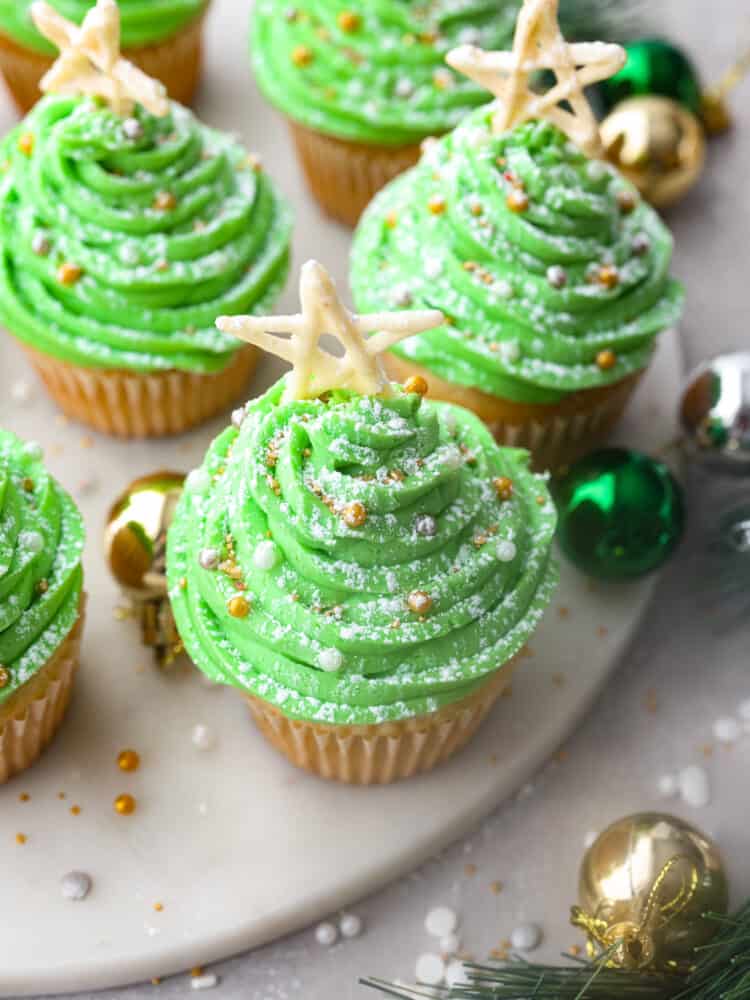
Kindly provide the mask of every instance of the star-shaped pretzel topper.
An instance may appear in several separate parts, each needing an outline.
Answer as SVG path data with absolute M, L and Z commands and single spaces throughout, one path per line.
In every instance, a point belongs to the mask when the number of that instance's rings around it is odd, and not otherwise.
M 447 54 L 447 63 L 494 94 L 497 100 L 492 126 L 496 135 L 530 119 L 544 119 L 553 123 L 586 154 L 592 157 L 601 157 L 603 153 L 598 124 L 584 92 L 584 87 L 612 76 L 622 68 L 626 59 L 626 52 L 620 45 L 597 42 L 568 44 L 561 33 L 558 21 L 558 0 L 525 0 L 517 20 L 512 52 L 487 52 L 472 45 L 462 45 Z M 544 94 L 534 93 L 529 81 L 539 70 L 550 70 L 556 75 L 556 84 Z M 566 101 L 569 109 L 559 105 Z
M 316 397 L 329 390 L 346 389 L 365 395 L 389 395 L 390 386 L 378 356 L 400 341 L 413 335 L 443 325 L 444 315 L 436 310 L 374 313 L 362 316 L 352 314 L 341 302 L 332 279 L 324 267 L 311 259 L 302 266 L 300 281 L 301 314 L 294 316 L 265 317 L 245 316 L 222 316 L 215 321 L 218 328 L 285 360 L 292 365 L 283 398 L 284 402 Z M 320 339 L 323 334 L 333 335 L 345 350 L 341 357 L 320 348 Z
M 38 0 L 31 6 L 31 15 L 38 30 L 60 50 L 60 56 L 39 83 L 42 92 L 102 97 L 116 114 L 126 116 L 132 113 L 135 103 L 140 104 L 155 116 L 162 117 L 168 113 L 169 105 L 166 88 L 120 55 L 120 12 L 115 0 L 99 0 L 87 13 L 80 27 L 57 12 L 49 3 Z

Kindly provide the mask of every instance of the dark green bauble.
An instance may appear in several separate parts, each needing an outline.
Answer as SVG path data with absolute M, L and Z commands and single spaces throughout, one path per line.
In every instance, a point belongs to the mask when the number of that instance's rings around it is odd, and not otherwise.
M 634 96 L 655 95 L 673 98 L 697 115 L 701 112 L 701 90 L 697 74 L 691 62 L 681 50 L 663 39 L 642 39 L 626 44 L 627 60 L 625 66 L 611 78 L 598 84 L 596 88 L 606 115 L 621 101 Z
M 608 448 L 591 454 L 575 464 L 553 487 L 559 517 L 558 538 L 562 550 L 576 567 L 590 576 L 611 580 L 630 580 L 644 576 L 660 567 L 675 549 L 683 533 L 685 514 L 682 489 L 664 464 L 638 452 L 620 448 Z

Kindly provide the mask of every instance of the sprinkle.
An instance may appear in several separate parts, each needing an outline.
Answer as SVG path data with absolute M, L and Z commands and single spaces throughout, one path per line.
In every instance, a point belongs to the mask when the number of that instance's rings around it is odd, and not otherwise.
M 618 207 L 622 214 L 628 215 L 634 211 L 638 203 L 638 199 L 636 193 L 629 189 L 623 189 L 617 193 L 617 201 Z
M 441 938 L 454 932 L 458 925 L 458 918 L 456 913 L 453 909 L 443 906 L 439 906 L 434 908 L 427 913 L 425 920 L 425 928 L 428 934 Z
M 490 888 L 491 892 L 495 895 L 501 894 L 503 887 L 503 883 L 497 880 L 490 883 Z
M 716 741 L 723 744 L 731 744 L 736 742 L 742 735 L 742 726 L 734 717 L 722 717 L 713 722 L 713 734 Z
M 79 871 L 71 871 L 62 877 L 60 885 L 63 898 L 72 901 L 80 901 L 86 898 L 90 893 L 92 886 L 92 879 L 87 873 Z
M 15 840 L 18 845 L 22 845 L 26 844 L 28 837 L 23 833 L 16 833 Z
M 362 527 L 365 523 L 367 519 L 367 510 L 361 502 L 357 501 L 352 501 L 345 506 L 342 513 L 342 517 L 348 528 L 355 529 Z
M 310 48 L 303 45 L 299 45 L 292 50 L 291 59 L 294 65 L 298 67 L 307 67 L 313 60 L 313 54 Z
M 407 78 L 400 78 L 394 87 L 396 96 L 405 99 L 411 97 L 414 92 L 414 85 L 412 81 Z
M 278 553 L 275 543 L 270 540 L 263 540 L 255 548 L 252 558 L 253 566 L 264 571 L 269 571 L 274 568 L 277 562 Z
M 134 813 L 136 809 L 136 800 L 131 794 L 120 794 L 114 801 L 114 810 L 120 815 L 130 815 Z
M 637 256 L 641 256 L 647 254 L 651 248 L 651 241 L 646 233 L 641 232 L 634 236 L 631 242 L 631 251 Z
M 36 232 L 32 239 L 31 246 L 32 252 L 38 256 L 46 256 L 51 252 L 51 240 L 43 232 Z
M 422 615 L 427 614 L 431 609 L 433 605 L 433 599 L 427 592 L 420 590 L 414 590 L 408 596 L 407 601 L 407 605 L 410 611 L 415 614 Z
M 338 940 L 338 931 L 335 925 L 329 922 L 322 922 L 315 928 L 315 938 L 318 944 L 324 947 L 330 947 Z
M 408 394 L 416 394 L 423 396 L 427 394 L 428 390 L 428 383 L 421 375 L 415 375 L 408 378 L 403 385 L 404 392 Z
M 157 194 L 153 204 L 153 208 L 158 211 L 171 211 L 176 207 L 177 201 L 175 195 L 168 191 L 162 191 Z
M 344 658 L 342 653 L 337 648 L 329 648 L 321 651 L 318 658 L 318 663 L 321 669 L 327 672 L 336 672 L 340 670 L 343 665 Z
M 129 117 L 124 120 L 122 124 L 122 131 L 125 137 L 132 141 L 136 141 L 142 138 L 144 134 L 144 130 L 142 124 L 137 118 Z
M 191 742 L 198 750 L 207 751 L 213 748 L 216 742 L 215 734 L 211 728 L 204 724 L 198 723 L 193 728 L 191 734 Z
M 82 268 L 75 264 L 70 262 L 65 262 L 57 269 L 57 278 L 60 283 L 65 286 L 71 286 L 77 283 L 82 276 L 83 272 Z
M 603 265 L 598 268 L 596 277 L 599 284 L 608 289 L 613 289 L 619 285 L 620 277 L 618 269 L 613 265 Z
M 35 138 L 32 133 L 26 132 L 19 137 L 18 144 L 18 148 L 20 152 L 27 156 L 31 155 L 33 151 L 35 142 Z
M 157 912 L 162 912 L 164 909 L 164 904 L 160 902 L 157 902 L 153 904 L 153 909 Z
M 126 772 L 133 772 L 139 769 L 140 763 L 140 756 L 135 750 L 129 749 L 119 752 L 117 759 L 117 764 L 120 770 Z
M 672 798 L 677 795 L 679 788 L 678 778 L 673 774 L 669 774 L 665 773 L 658 778 L 657 785 L 657 791 L 660 797 L 665 798 Z
M 418 982 L 430 986 L 435 986 L 439 985 L 444 981 L 445 975 L 445 963 L 440 955 L 429 953 L 424 953 L 418 957 L 415 966 L 415 975 Z
M 357 31 L 361 24 L 361 19 L 357 14 L 347 10 L 339 12 L 337 19 L 337 22 L 342 31 L 349 33 Z
M 439 195 L 432 195 L 428 201 L 428 208 L 431 213 L 435 215 L 440 215 L 445 211 L 446 207 L 445 199 Z
M 514 949 L 521 951 L 530 951 L 536 949 L 541 942 L 542 934 L 540 927 L 533 923 L 527 923 L 517 926 L 512 932 L 510 938 L 511 944 Z
M 36 531 L 24 531 L 17 537 L 21 548 L 26 549 L 34 553 L 40 552 L 44 545 L 44 539 L 40 532 Z
M 395 228 L 397 224 L 398 218 L 396 213 L 391 211 L 386 216 L 384 221 L 386 226 L 391 229 Z
M 363 927 L 363 921 L 357 914 L 347 913 L 341 916 L 339 923 L 339 930 L 343 938 L 351 939 L 357 937 L 362 933 Z
M 548 283 L 553 287 L 557 289 L 562 289 L 567 283 L 567 273 L 564 268 L 558 265 L 553 265 L 547 268 L 546 276 Z
M 202 549 L 199 553 L 198 560 L 201 567 L 206 570 L 212 570 L 216 568 L 220 559 L 220 552 L 215 548 L 208 547 Z
M 606 349 L 601 351 L 597 354 L 596 361 L 597 366 L 603 371 L 611 370 L 617 364 L 617 357 L 614 351 Z
M 30 801 L 30 797 L 31 798 L 29 794 L 24 792 L 19 795 L 19 801 L 24 803 Z
M 507 196 L 506 201 L 507 206 L 512 212 L 521 213 L 527 211 L 529 204 L 529 198 L 525 191 L 515 187 Z
M 433 85 L 439 90 L 444 90 L 452 88 L 455 83 L 455 78 L 452 72 L 443 66 L 434 72 L 433 77 Z
M 416 533 L 424 537 L 434 537 L 437 533 L 437 521 L 432 515 L 426 514 L 419 514 L 415 519 L 414 525 Z
M 80 805 L 75 804 L 70 807 L 70 811 L 71 815 L 76 816 L 80 815 L 82 811 Z
M 701 766 L 693 765 L 684 769 L 678 776 L 681 797 L 686 804 L 698 808 L 706 806 L 710 800 L 710 793 L 707 773 Z
M 516 545 L 511 541 L 507 540 L 503 540 L 498 543 L 496 551 L 498 559 L 502 562 L 511 562 L 515 559 L 517 552 Z
M 191 977 L 191 988 L 194 990 L 202 990 L 214 988 L 219 984 L 219 977 L 213 973 L 208 973 L 198 976 Z
M 492 483 L 498 498 L 502 501 L 506 501 L 512 498 L 513 492 L 513 482 L 509 477 L 503 476 L 493 478 Z
M 250 602 L 243 595 L 236 595 L 229 600 L 227 604 L 227 610 L 231 616 L 239 619 L 243 619 L 247 617 L 251 609 Z

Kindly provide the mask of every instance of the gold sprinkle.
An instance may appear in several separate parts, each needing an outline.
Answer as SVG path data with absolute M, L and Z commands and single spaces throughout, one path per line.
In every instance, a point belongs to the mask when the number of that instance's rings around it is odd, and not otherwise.
M 490 885 L 490 889 L 494 895 L 498 895 L 502 892 L 503 888 L 503 883 L 500 881 L 493 881 Z
M 410 377 L 409 377 L 403 385 L 404 392 L 411 394 L 416 394 L 423 396 L 427 394 L 428 390 L 428 382 L 420 375 L 415 375 Z
M 407 605 L 410 611 L 415 614 L 423 615 L 429 612 L 433 605 L 433 599 L 427 592 L 420 590 L 414 590 L 408 596 L 407 601 Z
M 361 24 L 361 20 L 358 14 L 346 10 L 340 12 L 337 18 L 337 22 L 342 31 L 350 33 L 357 31 Z
M 354 501 L 347 504 L 344 508 L 342 513 L 342 517 L 347 527 L 354 529 L 362 527 L 365 523 L 367 519 L 367 510 L 361 502 Z
M 24 833 L 17 833 L 15 838 L 17 845 L 22 845 L 26 843 L 28 838 Z
M 560 606 L 558 609 L 558 614 L 561 619 L 567 619 L 570 615 L 570 609 L 566 606 Z
M 164 910 L 164 906 L 162 902 L 157 902 L 153 904 L 153 909 L 157 912 L 161 912 Z
M 446 208 L 446 203 L 444 197 L 437 195 L 433 195 L 428 202 L 428 207 L 430 212 L 435 215 L 442 214 Z
M 545 506 L 546 502 L 546 500 L 545 496 L 541 495 L 537 495 L 535 499 L 538 506 Z
M 139 769 L 140 763 L 140 756 L 135 750 L 129 749 L 125 749 L 118 754 L 117 760 L 117 764 L 120 770 L 126 772 L 133 772 Z
M 81 806 L 75 804 L 70 807 L 70 813 L 74 816 L 80 815 L 81 811 Z
M 630 214 L 636 209 L 638 202 L 638 198 L 633 190 L 625 189 L 618 192 L 617 197 L 617 203 L 620 210 L 623 214 Z
M 158 211 L 171 211 L 177 206 L 177 200 L 174 194 L 168 191 L 160 191 L 156 196 L 153 205 L 154 209 Z
M 64 800 L 66 797 L 66 793 L 61 791 L 60 793 L 59 791 L 57 796 L 59 800 Z
M 385 219 L 385 223 L 388 228 L 393 229 L 397 224 L 398 218 L 395 212 L 391 211 L 386 215 Z
M 49 583 L 44 577 L 38 581 L 37 586 L 36 584 L 38 593 L 43 594 L 47 592 L 49 588 Z
M 35 142 L 35 138 L 32 133 L 26 132 L 21 135 L 18 141 L 18 148 L 20 152 L 27 156 L 31 155 L 33 151 Z
M 513 482 L 509 477 L 501 476 L 493 479 L 492 484 L 499 499 L 503 501 L 510 500 L 513 494 Z
M 507 194 L 506 202 L 507 206 L 513 213 L 522 213 L 528 210 L 529 204 L 529 198 L 525 191 L 515 188 Z
M 609 629 L 605 626 L 598 626 L 597 631 L 597 636 L 600 638 L 604 638 L 609 634 Z
M 19 795 L 19 801 L 24 802 L 28 802 L 31 798 L 29 794 L 24 792 Z
M 303 45 L 299 45 L 292 50 L 291 57 L 293 64 L 298 67 L 307 67 L 313 60 L 313 54 L 310 48 Z
M 617 357 L 614 351 L 606 349 L 601 351 L 597 354 L 596 361 L 597 366 L 603 371 L 611 370 L 617 364 Z
M 35 484 L 33 480 L 29 477 L 25 477 L 22 481 L 22 487 L 25 492 L 33 492 Z
M 599 284 L 608 289 L 613 289 L 618 286 L 620 279 L 619 270 L 613 265 L 603 265 L 598 269 L 596 277 Z
M 136 800 L 131 794 L 122 794 L 117 796 L 113 803 L 114 809 L 119 815 L 132 815 L 136 809 Z
M 201 966 L 194 966 L 190 971 L 190 976 L 193 978 L 197 978 L 202 976 L 204 972 L 204 968 Z
M 65 262 L 57 269 L 57 278 L 60 283 L 65 286 L 71 286 L 77 283 L 82 276 L 83 272 L 82 268 L 75 264 L 70 262 Z
M 244 596 L 238 595 L 233 597 L 228 601 L 227 608 L 229 614 L 233 617 L 242 619 L 247 617 L 251 608 L 250 603 Z

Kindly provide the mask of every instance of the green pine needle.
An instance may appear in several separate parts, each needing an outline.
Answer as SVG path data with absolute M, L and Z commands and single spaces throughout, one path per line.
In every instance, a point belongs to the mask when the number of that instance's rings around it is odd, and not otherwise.
M 609 951 L 592 963 L 582 961 L 566 966 L 539 965 L 516 959 L 506 965 L 466 963 L 464 967 L 467 983 L 428 991 L 415 987 L 402 987 L 372 978 L 361 980 L 362 985 L 378 989 L 386 996 L 403 1000 L 418 1000 L 436 996 L 442 1000 L 750 1000 L 750 900 L 732 917 L 709 913 L 702 918 L 718 923 L 721 929 L 711 943 L 697 950 L 695 970 L 686 977 L 665 976 L 606 968 Z

